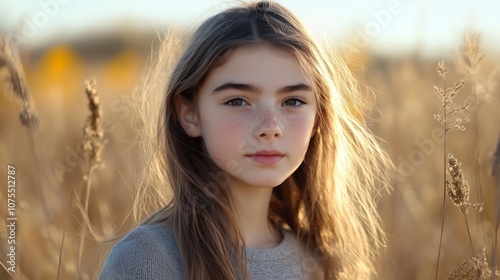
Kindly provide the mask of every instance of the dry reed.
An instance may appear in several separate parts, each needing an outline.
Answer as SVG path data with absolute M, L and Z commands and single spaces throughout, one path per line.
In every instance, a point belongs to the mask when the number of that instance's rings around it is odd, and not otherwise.
M 483 203 L 483 182 L 481 170 L 482 170 L 482 158 L 479 149 L 481 145 L 481 138 L 479 137 L 480 129 L 483 124 L 479 121 L 478 112 L 484 101 L 490 99 L 496 86 L 495 80 L 498 73 L 496 67 L 485 80 L 480 74 L 481 63 L 484 58 L 484 54 L 480 51 L 481 39 L 481 34 L 476 32 L 468 32 L 466 35 L 460 51 L 452 51 L 458 73 L 462 74 L 470 81 L 472 94 L 472 99 L 474 103 L 474 107 L 472 119 L 473 127 L 473 134 L 475 146 L 474 152 L 475 152 L 474 160 L 475 164 L 475 183 L 479 192 L 479 201 Z M 486 234 L 484 226 L 485 221 L 484 212 L 480 212 L 480 216 L 484 247 L 486 245 Z
M 476 108 L 482 103 L 482 101 L 490 99 L 497 86 L 497 82 L 496 81 L 500 73 L 497 66 L 485 79 L 480 73 L 481 67 L 481 63 L 484 59 L 484 55 L 480 50 L 481 38 L 481 34 L 476 32 L 468 32 L 465 37 L 464 42 L 460 50 L 461 51 L 452 51 L 452 54 L 458 73 L 463 75 L 466 79 L 470 81 Z
M 96 88 L 96 82 L 94 78 L 89 80 L 85 81 L 85 91 L 88 104 L 88 108 L 90 112 L 83 129 L 83 143 L 81 148 L 85 157 L 88 162 L 88 169 L 87 174 L 83 177 L 86 183 L 85 198 L 83 204 L 83 208 L 82 210 L 80 200 L 77 201 L 82 215 L 85 222 L 82 223 L 82 227 L 78 251 L 77 273 L 77 277 L 80 275 L 83 251 L 88 227 L 89 228 L 94 237 L 96 235 L 89 220 L 88 215 L 91 187 L 92 177 L 97 169 L 104 167 L 101 157 L 102 150 L 106 142 L 102 126 L 102 112 L 100 100 Z
M 22 107 L 20 111 L 20 120 L 23 125 L 30 128 L 35 126 L 38 122 L 38 118 L 29 94 L 19 54 L 17 50 L 13 45 L 9 37 L 4 35 L 5 36 L 0 36 L 0 74 L 5 93 L 11 98 L 13 97 L 22 103 Z
M 439 123 L 443 125 L 444 136 L 443 147 L 443 165 L 444 169 L 443 174 L 443 193 L 440 236 L 435 277 L 436 280 L 438 276 L 440 259 L 445 218 L 447 187 L 447 151 L 448 133 L 452 130 L 465 130 L 464 124 L 468 123 L 469 119 L 458 116 L 458 113 L 466 109 L 470 105 L 470 101 L 461 106 L 452 109 L 453 100 L 464 85 L 464 81 L 462 78 L 458 81 L 450 88 L 447 87 L 447 74 L 448 70 L 443 61 L 439 61 L 437 71 L 443 82 L 443 86 L 441 87 L 434 85 L 434 91 L 441 100 L 441 106 L 438 113 L 434 117 Z M 449 124 L 451 117 L 456 119 L 451 120 L 451 124 Z M 467 219 L 465 216 L 466 223 L 468 229 Z M 470 232 L 469 235 L 469 240 L 470 239 Z
M 483 202 L 482 192 L 483 193 L 481 169 L 482 171 L 482 160 L 479 149 L 481 139 L 479 133 L 481 122 L 479 122 L 478 113 L 480 107 L 485 101 L 490 100 L 497 86 L 497 79 L 499 75 L 498 66 L 491 71 L 487 78 L 483 78 L 480 73 L 481 67 L 481 63 L 484 58 L 484 54 L 480 52 L 481 38 L 481 34 L 476 32 L 467 32 L 464 42 L 459 53 L 456 51 L 452 52 L 458 72 L 466 77 L 470 81 L 474 105 L 475 108 L 473 112 L 474 142 L 476 143 L 475 150 L 475 167 L 476 181 L 479 191 L 480 202 Z M 497 233 L 498 229 L 497 222 L 495 222 L 495 230 L 494 245 L 492 249 L 492 256 L 493 260 L 492 267 L 495 272 L 497 260 Z M 484 227 L 484 213 L 480 213 L 484 243 L 486 247 L 486 235 Z M 497 187 L 495 220 L 498 220 L 499 213 L 498 200 L 500 194 Z M 495 162 L 493 165 L 493 176 L 498 182 L 498 178 L 495 175 Z M 492 273 L 492 279 L 495 279 L 495 273 Z
M 35 135 L 35 128 L 38 123 L 38 117 L 29 92 L 20 56 L 18 50 L 7 34 L 0 37 L 0 81 L 3 86 L 5 94 L 10 98 L 18 100 L 21 104 L 19 116 L 21 124 L 25 127 L 28 134 L 28 139 L 33 156 L 34 154 L 35 169 L 40 171 L 35 174 L 34 184 L 39 194 L 44 216 L 46 226 L 51 219 L 51 215 L 42 181 L 41 174 L 48 174 L 47 167 L 43 160 L 40 152 L 37 146 L 37 141 Z M 49 244 L 54 248 L 57 246 L 55 240 L 47 226 L 44 229 L 49 240 Z
M 488 80 L 482 79 L 479 74 L 480 63 L 485 56 L 479 52 L 480 38 L 479 33 L 468 33 L 460 53 L 453 52 L 458 72 L 464 75 L 465 79 L 461 79 L 450 88 L 446 89 L 446 77 L 447 69 L 441 61 L 438 66 L 438 72 L 443 81 L 443 89 L 434 85 L 434 91 L 442 99 L 442 105 L 435 119 L 443 125 L 445 133 L 444 151 L 446 155 L 447 132 L 451 130 L 465 130 L 464 124 L 468 123 L 469 119 L 460 115 L 455 116 L 454 120 L 450 121 L 448 117 L 466 110 L 470 106 L 471 100 L 460 106 L 452 109 L 453 99 L 463 87 L 466 80 L 470 80 L 472 84 L 472 95 L 475 106 L 474 113 L 475 172 L 480 201 L 476 203 L 469 203 L 469 197 L 470 189 L 468 181 L 464 178 L 460 163 L 453 154 L 449 152 L 445 167 L 444 184 L 446 192 L 452 201 L 461 211 L 465 220 L 469 240 L 473 253 L 474 249 L 467 216 L 471 208 L 482 212 L 483 208 L 481 166 L 481 159 L 479 151 L 479 132 L 478 109 L 480 101 L 478 96 L 485 97 L 494 87 L 495 70 Z M 449 274 L 447 279 L 466 279 L 495 278 L 498 273 L 496 266 L 496 238 L 497 230 L 496 228 L 493 250 L 493 266 L 488 268 L 485 246 L 481 254 L 474 254 L 466 260 Z M 441 248 L 444 225 L 444 210 L 446 206 L 446 200 L 443 200 L 441 231 L 438 253 L 437 266 L 435 274 L 437 280 Z M 484 226 L 484 214 L 481 213 L 481 225 L 484 242 L 486 247 L 486 237 Z M 498 191 L 497 187 L 497 203 L 496 220 L 498 220 Z M 452 180 L 447 180 L 447 172 Z M 495 162 L 492 167 L 495 173 Z
M 93 78 L 85 81 L 85 95 L 88 105 L 88 109 L 90 113 L 85 122 L 83 129 L 82 141 L 77 154 L 77 162 L 73 171 L 73 178 L 69 201 L 69 205 L 73 206 L 73 200 L 76 199 L 76 205 L 83 220 L 81 223 L 80 237 L 77 251 L 76 278 L 80 277 L 82 273 L 82 259 L 85 246 L 85 238 L 87 238 L 87 230 L 89 230 L 93 238 L 99 242 L 102 238 L 92 225 L 89 216 L 89 206 L 92 181 L 93 176 L 97 170 L 104 167 L 104 163 L 102 160 L 102 151 L 107 141 L 104 136 L 104 131 L 102 127 L 102 111 L 100 99 L 96 87 L 96 80 Z M 85 159 L 88 167 L 83 178 L 85 184 L 85 194 L 83 202 L 80 198 L 76 189 L 77 177 L 82 159 Z M 57 275 L 57 280 L 60 277 L 63 251 L 68 220 L 70 215 L 68 214 L 65 220 L 59 255 L 59 261 Z

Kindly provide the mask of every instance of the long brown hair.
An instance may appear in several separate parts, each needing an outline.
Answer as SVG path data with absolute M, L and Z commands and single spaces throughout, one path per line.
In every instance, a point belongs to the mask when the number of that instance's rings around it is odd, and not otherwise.
M 274 188 L 269 211 L 271 220 L 290 228 L 312 254 L 310 258 L 319 265 L 308 267 L 321 272 L 325 279 L 371 279 L 375 274 L 375 261 L 385 241 L 373 199 L 377 186 L 386 182 L 386 167 L 391 165 L 388 159 L 366 127 L 361 115 L 367 107 L 355 81 L 345 64 L 334 52 L 322 50 L 311 38 L 297 18 L 285 8 L 276 3 L 261 1 L 230 8 L 206 20 L 195 32 L 174 67 L 169 69 L 172 61 L 168 60 L 179 48 L 171 35 L 164 40 L 145 82 L 142 111 L 144 126 L 141 131 L 144 155 L 148 162 L 136 200 L 135 209 L 138 216 L 154 207 L 156 211 L 142 222 L 146 224 L 163 223 L 173 229 L 181 253 L 185 279 L 239 279 L 248 277 L 244 243 L 236 223 L 227 177 L 211 160 L 204 148 L 202 139 L 189 137 L 183 129 L 176 114 L 174 98 L 179 95 L 196 103 L 197 90 L 212 69 L 224 62 L 223 58 L 234 49 L 240 46 L 265 42 L 288 51 L 298 58 L 313 84 L 317 109 L 317 131 L 311 139 L 304 161 L 293 174 L 280 185 Z M 161 112 L 157 127 L 152 126 L 151 107 L 156 101 L 151 92 L 163 91 Z

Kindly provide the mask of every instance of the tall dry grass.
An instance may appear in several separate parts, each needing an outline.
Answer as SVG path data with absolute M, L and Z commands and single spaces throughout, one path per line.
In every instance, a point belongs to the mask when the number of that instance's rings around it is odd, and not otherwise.
M 131 214 L 138 179 L 136 170 L 144 163 L 133 140 L 135 135 L 133 127 L 136 103 L 132 97 L 133 85 L 140 80 L 139 73 L 150 49 L 149 44 L 138 49 L 119 51 L 97 60 L 86 58 L 84 51 L 77 51 L 70 45 L 58 46 L 39 52 L 25 50 L 16 58 L 14 49 L 3 51 L 0 60 L 4 88 L 0 108 L 0 156 L 2 164 L 13 163 L 19 170 L 18 195 L 18 271 L 11 275 L 0 269 L 0 279 L 95 279 L 109 249 L 115 243 L 106 241 L 127 232 L 134 224 Z M 446 57 L 424 58 L 414 54 L 398 57 L 380 57 L 362 49 L 362 67 L 356 65 L 355 72 L 360 80 L 374 90 L 379 114 L 373 117 L 381 120 L 372 126 L 372 131 L 386 141 L 383 145 L 403 172 L 394 183 L 394 193 L 380 197 L 379 206 L 385 228 L 389 235 L 387 253 L 380 269 L 380 279 L 465 279 L 480 275 L 496 277 L 497 255 L 499 176 L 497 151 L 496 170 L 490 164 L 500 130 L 500 99 L 495 68 L 500 59 L 493 54 L 481 55 L 478 35 L 465 41 L 462 49 Z M 444 58 L 447 66 L 446 79 L 450 81 L 464 80 L 463 88 L 443 86 L 443 77 L 436 74 L 435 65 Z M 469 104 L 468 108 L 462 106 L 442 108 L 444 95 L 453 92 L 456 104 Z M 0 227 L 0 261 L 5 264 L 5 226 Z M 23 89 L 29 97 L 29 107 L 19 95 L 12 94 L 13 88 Z M 441 100 L 430 93 L 435 83 L 443 88 Z M 476 202 L 483 203 L 483 212 L 468 212 Z M 99 85 L 92 83 L 83 84 L 84 79 L 94 73 Z M 445 124 L 436 122 L 432 114 L 440 111 Z M 26 126 L 17 117 L 21 109 L 25 111 L 23 119 L 32 125 Z M 38 123 L 33 122 L 31 115 L 36 102 Z M 445 131 L 451 127 L 460 128 L 462 124 L 468 128 L 464 131 Z M 0 210 L 1 223 L 5 223 L 6 211 L 3 206 Z M 6 188 L 1 188 L 0 200 L 4 206 Z M 453 114 L 459 119 L 470 119 L 469 123 L 455 122 Z M 4 174 L 0 172 L 0 181 L 5 181 Z M 17 69 L 17 83 L 12 69 Z
M 482 178 L 480 173 L 476 175 L 475 183 L 477 186 L 476 190 L 479 194 L 480 202 L 472 204 L 469 201 L 469 195 L 470 189 L 468 181 L 465 180 L 461 169 L 461 164 L 450 152 L 446 168 L 452 180 L 447 180 L 445 175 L 445 181 L 444 188 L 455 205 L 459 207 L 464 217 L 473 256 L 456 268 L 448 275 L 448 279 L 495 279 L 500 273 L 496 268 L 496 248 L 497 230 L 494 231 L 493 244 L 487 244 L 484 226 L 484 215 L 480 215 L 479 224 L 483 237 L 483 248 L 481 253 L 475 252 L 467 217 L 468 217 L 469 209 L 473 208 L 481 212 L 483 211 Z M 479 52 L 480 36 L 478 33 L 468 33 L 460 53 L 453 52 L 458 71 L 466 76 L 472 85 L 472 99 L 462 106 L 455 109 L 450 112 L 451 114 L 463 112 L 473 101 L 476 105 L 473 116 L 474 118 L 474 139 L 475 145 L 472 147 L 475 152 L 476 160 L 474 161 L 475 167 L 474 171 L 477 172 L 481 169 L 481 156 L 479 152 L 479 141 L 478 134 L 480 123 L 478 119 L 479 101 L 478 94 L 482 94 L 481 99 L 483 99 L 494 90 L 494 85 L 497 68 L 494 69 L 487 80 L 482 79 L 477 73 L 484 55 Z M 450 126 L 451 129 L 456 128 L 461 130 L 465 130 L 464 123 L 468 123 L 470 119 L 458 117 Z M 464 85 L 461 79 L 460 86 L 455 86 L 450 92 L 450 102 L 452 102 L 453 95 Z M 492 247 L 491 254 L 493 261 L 489 266 L 486 254 L 486 247 Z M 441 64 L 438 71 L 443 78 L 441 69 L 445 66 Z M 446 96 L 443 96 L 443 106 L 446 107 Z M 446 126 L 446 118 L 444 121 L 438 117 L 438 121 L 440 121 Z M 497 210 L 494 214 L 496 220 L 500 214 Z M 437 279 L 438 269 L 436 269 L 436 277 Z M 437 265 L 439 268 L 439 256 Z M 446 108 L 445 111 L 443 115 L 446 115 Z
M 378 101 L 386 118 L 382 122 L 382 133 L 388 132 L 388 141 L 392 144 L 388 149 L 403 171 L 396 185 L 392 200 L 381 202 L 382 210 L 389 233 L 394 237 L 394 241 L 390 239 L 389 253 L 381 279 L 469 279 L 495 277 L 495 263 L 487 263 L 498 250 L 492 246 L 497 234 L 493 229 L 493 222 L 498 214 L 494 207 L 495 189 L 487 167 L 480 160 L 489 156 L 494 146 L 496 135 L 500 128 L 497 121 L 500 117 L 495 108 L 499 104 L 495 86 L 497 81 L 495 64 L 484 63 L 484 70 L 480 68 L 483 55 L 479 53 L 480 35 L 468 34 L 460 51 L 455 51 L 446 59 L 448 64 L 455 64 L 455 71 L 449 71 L 443 62 L 439 62 L 437 75 L 428 62 L 424 63 L 416 57 L 400 61 L 397 69 L 390 69 L 386 61 L 380 65 L 381 72 L 376 79 L 368 75 L 369 83 L 380 85 L 382 80 L 387 85 L 381 85 L 390 95 L 382 93 L 378 97 L 394 96 L 393 100 L 382 99 Z M 433 88 L 439 99 L 439 105 L 423 96 L 433 84 L 439 84 Z M 428 109 L 434 107 L 439 113 L 435 116 L 442 128 L 431 125 L 426 114 L 431 115 Z M 482 210 L 485 209 L 476 216 L 469 214 L 469 209 Z M 458 211 L 446 204 L 450 198 Z M 407 257 L 404 261 L 394 261 L 391 257 L 396 258 Z M 458 81 L 450 86 L 447 80 Z M 474 178 L 471 184 L 464 178 Z M 482 248 L 492 248 L 487 253 Z M 453 104 L 453 98 L 457 99 L 457 105 Z M 399 210 L 398 215 L 390 212 Z
M 21 100 L 20 121 L 2 116 L 2 146 L 8 147 L 2 153 L 2 163 L 16 165 L 18 173 L 17 191 L 16 272 L 11 274 L 6 268 L 7 236 L 2 230 L 2 253 L 0 260 L 4 268 L 0 273 L 0 279 L 93 279 L 97 277 L 98 269 L 111 243 L 102 242 L 131 226 L 130 211 L 128 206 L 132 204 L 133 191 L 125 188 L 134 174 L 127 174 L 127 164 L 120 164 L 127 148 L 118 142 L 130 131 L 130 120 L 133 109 L 126 106 L 128 100 L 116 103 L 121 112 L 129 114 L 111 118 L 103 116 L 102 104 L 97 93 L 95 81 L 87 81 L 75 94 L 81 94 L 81 101 L 87 99 L 89 115 L 85 121 L 85 107 L 78 111 L 80 104 L 60 107 L 53 103 L 42 109 L 36 122 L 33 101 L 27 90 L 30 81 L 24 77 L 20 57 L 16 55 L 16 50 L 6 37 L 1 39 L 0 66 L 2 77 L 3 92 L 7 102 L 0 105 L 8 109 L 13 106 L 10 101 Z M 114 132 L 110 142 L 115 146 L 106 152 L 103 148 L 107 142 L 105 135 Z M 70 125 L 60 132 L 56 124 L 58 120 L 67 120 Z M 106 173 L 102 172 L 106 158 L 113 171 Z M 115 96 L 108 96 L 107 101 L 122 101 L 121 96 L 114 92 Z M 55 119 L 46 119 L 52 111 L 58 111 L 61 115 Z M 2 205 L 6 205 L 5 190 L 1 189 Z M 2 207 L 0 214 L 5 224 L 6 210 Z M 22 133 L 23 128 L 28 131 L 27 135 Z M 44 88 L 34 87 L 43 92 Z M 130 151 L 129 156 L 136 156 Z M 26 151 L 30 146 L 32 151 Z

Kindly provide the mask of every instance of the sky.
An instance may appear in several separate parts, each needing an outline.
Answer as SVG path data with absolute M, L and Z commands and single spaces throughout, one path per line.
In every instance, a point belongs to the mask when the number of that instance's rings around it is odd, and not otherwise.
M 296 14 L 316 37 L 323 39 L 327 38 L 347 47 L 347 44 L 363 47 L 369 46 L 381 52 L 411 51 L 417 48 L 422 52 L 445 52 L 460 45 L 465 30 L 471 28 L 482 33 L 484 48 L 492 50 L 500 49 L 500 1 L 490 0 L 434 0 L 313 0 L 276 0 Z M 211 15 L 229 6 L 236 1 L 224 0 L 110 0 L 106 1 L 88 0 L 0 0 L 0 30 L 12 32 L 24 39 L 27 44 L 36 44 L 53 40 L 58 37 L 73 36 L 92 30 L 105 30 L 113 28 L 120 24 L 126 24 L 127 28 L 161 29 L 168 25 L 183 26 L 192 28 Z M 351 38 L 350 43 L 346 43 L 346 38 Z

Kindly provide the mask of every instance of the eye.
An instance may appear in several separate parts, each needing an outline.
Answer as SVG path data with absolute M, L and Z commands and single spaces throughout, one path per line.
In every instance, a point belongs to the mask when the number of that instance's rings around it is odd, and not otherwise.
M 241 98 L 234 98 L 225 102 L 224 104 L 237 107 L 240 106 L 248 105 L 248 103 L 244 100 Z
M 287 106 L 296 107 L 300 106 L 304 104 L 306 104 L 306 102 L 298 98 L 292 98 L 285 100 L 282 104 L 282 106 Z

